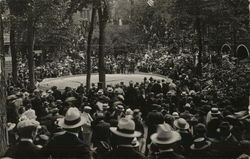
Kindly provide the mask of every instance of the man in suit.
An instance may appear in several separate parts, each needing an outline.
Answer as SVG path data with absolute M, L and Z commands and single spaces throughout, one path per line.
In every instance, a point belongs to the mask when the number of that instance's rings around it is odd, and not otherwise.
M 93 130 L 92 140 L 94 147 L 98 145 L 100 142 L 105 141 L 103 142 L 107 142 L 109 143 L 110 134 L 109 130 L 110 126 L 110 124 L 104 121 L 104 114 L 102 113 L 98 113 L 97 112 L 96 117 L 92 124 Z
M 152 145 L 155 145 L 158 152 L 158 156 L 154 158 L 161 159 L 185 159 L 185 157 L 175 152 L 175 151 L 174 147 L 178 146 L 175 144 L 181 140 L 181 136 L 177 131 L 173 131 L 172 127 L 168 124 L 160 124 L 158 127 L 157 132 L 151 135 Z
M 150 137 L 152 134 L 156 132 L 158 124 L 163 124 L 164 122 L 164 118 L 161 112 L 160 113 L 161 106 L 156 104 L 153 104 L 152 107 L 153 110 L 152 111 L 148 113 L 146 120 L 146 124 L 148 127 L 148 131 L 146 143 L 147 145 L 151 142 Z M 146 155 L 148 152 L 148 148 L 146 148 Z
M 42 149 L 42 153 L 45 158 L 47 158 L 51 156 L 53 158 L 78 158 L 89 159 L 91 158 L 89 146 L 85 145 L 83 141 L 79 139 L 79 133 L 81 130 L 81 126 L 85 124 L 85 120 L 84 119 L 81 115 L 79 110 L 74 107 L 70 107 L 66 113 L 65 117 L 63 118 L 58 121 L 58 125 L 63 128 L 66 132 L 62 135 L 56 136 Z
M 99 158 L 104 159 L 144 159 L 145 157 L 144 155 L 139 152 L 135 149 L 135 147 L 139 146 L 133 143 L 134 138 L 141 136 L 141 133 L 137 131 L 135 131 L 135 124 L 133 120 L 127 118 L 123 118 L 119 120 L 118 125 L 117 127 L 111 127 L 110 130 L 112 133 L 111 141 L 113 146 L 113 150 L 99 157 Z
M 41 158 L 41 156 L 40 152 L 41 148 L 33 143 L 33 140 L 36 136 L 38 128 L 40 125 L 40 123 L 32 119 L 24 119 L 17 124 L 17 128 L 19 136 L 19 142 L 15 145 L 11 146 L 6 153 L 5 156 L 17 159 Z

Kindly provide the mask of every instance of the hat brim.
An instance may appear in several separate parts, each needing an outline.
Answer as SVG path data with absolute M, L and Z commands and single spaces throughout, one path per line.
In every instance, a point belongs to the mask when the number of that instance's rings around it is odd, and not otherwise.
M 141 135 L 142 134 L 138 131 L 134 131 L 134 133 L 132 134 L 123 133 L 119 131 L 117 131 L 117 127 L 112 127 L 111 126 L 110 131 L 116 135 L 123 137 L 129 138 L 140 137 Z
M 182 128 L 178 125 L 178 121 L 176 119 L 173 124 L 174 124 L 175 127 L 181 130 L 188 130 L 190 127 L 191 126 L 187 123 L 184 128 Z
M 80 118 L 82 119 L 76 124 L 72 125 L 66 125 L 64 122 L 64 118 L 58 119 L 58 126 L 65 129 L 71 129 L 79 127 L 85 124 L 86 122 L 84 118 L 84 117 L 81 116 Z
M 176 143 L 176 142 L 181 140 L 181 137 L 179 133 L 174 131 L 170 132 L 172 133 L 172 137 L 169 139 L 165 141 L 160 140 L 157 138 L 158 134 L 156 133 L 155 133 L 150 136 L 150 140 L 151 139 L 153 143 L 158 144 L 167 145 L 171 144 Z
M 207 144 L 199 148 L 196 148 L 194 144 L 193 143 L 190 147 L 191 150 L 202 150 L 208 148 L 211 144 L 211 142 L 210 141 L 206 141 Z

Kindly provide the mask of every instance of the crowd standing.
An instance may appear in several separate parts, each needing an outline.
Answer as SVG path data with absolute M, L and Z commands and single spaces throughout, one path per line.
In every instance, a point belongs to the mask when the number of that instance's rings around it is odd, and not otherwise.
M 192 61 L 193 57 L 183 56 L 170 59 L 166 56 L 157 57 L 153 54 L 146 54 L 141 61 L 131 57 L 130 63 L 138 68 L 169 75 L 173 81 L 149 79 L 145 78 L 141 83 L 130 82 L 127 87 L 123 82 L 113 85 L 108 85 L 104 91 L 94 83 L 88 92 L 82 83 L 77 89 L 67 87 L 61 92 L 55 86 L 45 91 L 37 89 L 29 91 L 24 87 L 8 86 L 7 108 L 9 143 L 9 147 L 5 157 L 18 158 L 78 158 L 117 159 L 142 159 L 146 158 L 159 159 L 210 158 L 248 158 L 250 154 L 250 127 L 249 86 L 250 79 L 246 68 L 239 66 L 235 67 L 227 57 L 219 66 L 206 66 L 202 78 L 195 77 Z M 112 57 L 107 57 L 108 61 L 112 64 Z M 156 59 L 161 58 L 158 62 L 153 62 L 152 58 Z M 144 62 L 149 63 L 147 68 Z

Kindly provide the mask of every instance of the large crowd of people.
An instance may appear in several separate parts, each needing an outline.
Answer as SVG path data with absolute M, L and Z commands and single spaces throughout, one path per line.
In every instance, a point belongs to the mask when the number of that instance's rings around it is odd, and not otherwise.
M 172 78 L 172 82 L 144 78 L 141 83 L 130 82 L 127 87 L 123 82 L 107 86 L 105 91 L 94 84 L 88 92 L 83 84 L 76 89 L 68 87 L 61 93 L 55 86 L 48 90 L 38 90 L 28 91 L 25 87 L 8 85 L 7 112 L 9 147 L 4 157 L 19 158 L 78 158 L 117 159 L 141 159 L 145 158 L 160 159 L 207 158 L 249 158 L 250 152 L 250 117 L 249 98 L 250 78 L 246 68 L 240 66 L 234 67 L 229 60 L 225 60 L 220 67 L 205 66 L 202 78 L 195 76 L 189 56 L 176 57 L 170 62 L 164 63 L 159 61 L 170 59 L 166 56 L 157 57 L 153 54 L 147 54 L 138 62 L 132 62 L 140 69 L 150 72 L 156 72 L 167 75 Z M 156 63 L 151 59 L 160 59 Z M 109 63 L 113 64 L 110 56 Z

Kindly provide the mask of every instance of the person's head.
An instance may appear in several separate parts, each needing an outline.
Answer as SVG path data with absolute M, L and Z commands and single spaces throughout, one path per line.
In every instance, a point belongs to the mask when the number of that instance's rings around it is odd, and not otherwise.
M 85 117 L 82 117 L 80 112 L 77 107 L 72 107 L 68 109 L 64 118 L 58 119 L 58 126 L 64 129 L 69 132 L 79 132 L 81 130 L 81 126 L 86 122 L 84 118 Z
M 111 142 L 116 145 L 131 145 L 134 138 L 142 136 L 141 135 L 141 133 L 137 131 L 135 131 L 135 124 L 133 120 L 126 118 L 121 118 L 118 122 L 118 126 L 116 127 L 111 127 L 110 130 L 112 133 Z
M 194 132 L 195 136 L 202 137 L 204 137 L 206 133 L 207 129 L 206 131 L 206 126 L 204 124 L 200 123 L 198 123 L 194 128 Z
M 190 126 L 188 122 L 184 119 L 182 118 L 178 118 L 180 119 L 176 119 L 173 124 L 176 129 L 181 132 L 185 132 L 189 130 Z
M 226 137 L 230 135 L 232 127 L 229 122 L 222 122 L 219 126 L 217 130 L 222 137 Z
M 157 132 L 151 135 L 150 138 L 153 144 L 156 144 L 159 149 L 162 150 L 166 150 L 172 148 L 173 148 L 174 144 L 181 140 L 181 136 L 178 132 L 174 131 L 173 131 L 172 127 L 168 124 L 160 124 L 159 126 L 158 124 Z
M 37 121 L 33 119 L 23 118 L 22 118 L 20 122 L 17 124 L 18 136 L 19 134 L 20 138 L 23 138 L 32 139 L 32 140 L 36 137 L 39 126 L 40 128 L 40 123 Z
M 87 113 L 90 113 L 92 109 L 90 106 L 84 106 L 84 107 L 83 111 Z

